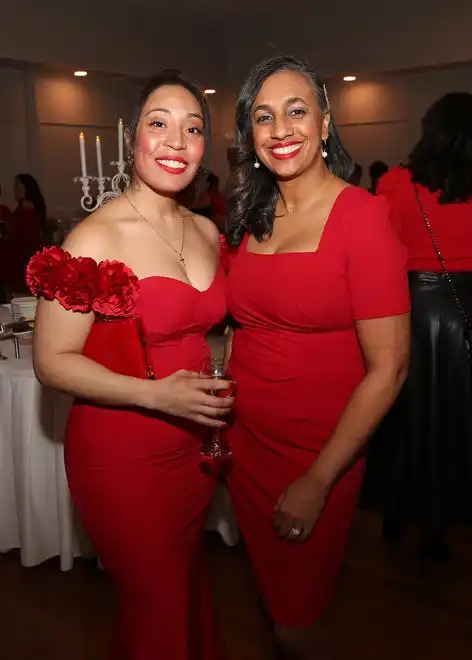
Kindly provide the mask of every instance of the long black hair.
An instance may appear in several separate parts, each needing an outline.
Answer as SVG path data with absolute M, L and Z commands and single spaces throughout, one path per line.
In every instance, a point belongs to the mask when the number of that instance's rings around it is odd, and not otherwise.
M 445 95 L 435 102 L 427 111 L 422 120 L 422 136 L 409 156 L 408 167 L 411 173 L 413 182 L 423 185 L 431 192 L 440 191 L 438 203 L 443 204 L 468 201 L 472 196 L 472 94 L 464 92 L 453 92 Z
M 19 173 L 15 178 L 23 185 L 25 193 L 25 201 L 29 201 L 33 205 L 41 223 L 45 222 L 47 213 L 45 201 L 39 185 L 36 179 L 32 175 L 25 173 Z
M 259 241 L 272 233 L 276 206 L 279 195 L 278 185 L 275 175 L 262 164 L 256 171 L 254 164 L 256 158 L 253 137 L 251 111 L 257 95 L 265 81 L 273 74 L 283 71 L 294 71 L 307 77 L 314 86 L 320 110 L 323 115 L 330 111 L 328 97 L 322 81 L 311 67 L 290 56 L 273 56 L 263 61 L 252 69 L 239 94 L 236 110 L 235 163 L 231 177 L 228 231 L 230 242 L 235 246 L 239 245 L 246 231 L 250 231 Z M 353 172 L 353 161 L 342 145 L 332 115 L 331 117 L 326 148 L 328 155 L 325 162 L 330 171 L 341 178 L 348 180 Z
M 211 117 L 209 107 L 206 96 L 199 86 L 185 78 L 181 72 L 175 69 L 166 69 L 150 78 L 141 90 L 135 102 L 130 121 L 127 128 L 127 134 L 129 142 L 129 148 L 131 156 L 135 145 L 137 130 L 144 106 L 151 95 L 159 88 L 165 86 L 179 86 L 189 91 L 198 103 L 202 112 L 204 123 L 203 134 L 204 132 L 205 148 L 204 155 L 197 176 L 198 182 L 205 182 L 210 159 L 211 147 Z M 196 180 L 190 184 L 195 186 Z

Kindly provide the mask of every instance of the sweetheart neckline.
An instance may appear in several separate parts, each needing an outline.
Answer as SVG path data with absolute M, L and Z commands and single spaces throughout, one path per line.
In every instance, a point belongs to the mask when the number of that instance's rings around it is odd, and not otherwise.
M 152 275 L 137 279 L 140 284 L 145 281 L 155 279 L 166 280 L 180 284 L 184 285 L 199 294 L 204 294 L 210 291 L 216 281 L 221 269 L 218 269 L 214 275 L 210 283 L 206 289 L 201 290 L 196 287 L 189 282 L 188 282 L 167 276 L 159 275 Z

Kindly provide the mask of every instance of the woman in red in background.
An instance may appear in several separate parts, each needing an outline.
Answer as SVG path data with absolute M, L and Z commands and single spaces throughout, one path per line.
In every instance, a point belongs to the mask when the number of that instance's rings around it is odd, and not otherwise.
M 464 340 L 464 322 L 449 282 L 444 273 L 423 216 L 425 212 L 461 304 L 472 323 L 472 94 L 452 93 L 441 98 L 429 108 L 422 122 L 422 136 L 411 153 L 407 167 L 396 167 L 380 179 L 376 192 L 388 200 L 395 229 L 408 251 L 408 265 L 412 306 L 412 344 L 410 373 L 402 393 L 375 442 L 368 472 L 370 483 L 384 485 L 384 537 L 393 544 L 403 536 L 409 523 L 419 523 L 422 531 L 421 557 L 426 560 L 443 561 L 452 554 L 446 539 L 447 526 L 453 521 L 472 522 L 472 411 L 471 369 Z
M 240 249 L 230 268 L 228 303 L 236 322 L 229 371 L 237 383 L 236 420 L 229 433 L 235 465 L 227 478 L 235 508 L 256 573 L 262 595 L 275 628 L 275 638 L 282 658 L 324 660 L 331 655 L 321 620 L 330 601 L 347 542 L 364 470 L 362 456 L 370 435 L 396 398 L 407 372 L 409 341 L 409 300 L 404 251 L 391 228 L 386 203 L 346 183 L 353 164 L 341 145 L 330 111 L 326 89 L 310 68 L 289 57 L 274 57 L 252 69 L 237 102 L 235 187 L 230 198 L 230 238 Z
M 39 185 L 34 177 L 29 174 L 18 174 L 14 181 L 14 194 L 17 205 L 14 211 L 4 218 L 5 237 L 0 244 L 1 253 L 0 258 L 0 279 L 3 283 L 10 296 L 14 294 L 24 294 L 27 290 L 25 278 L 27 264 L 29 260 L 42 244 L 42 232 L 46 219 L 46 205 Z
M 205 566 L 203 531 L 216 483 L 201 471 L 201 446 L 207 427 L 224 426 L 222 418 L 233 402 L 213 396 L 210 391 L 228 388 L 228 382 L 203 380 L 199 375 L 203 360 L 210 355 L 205 335 L 226 315 L 224 275 L 220 266 L 218 230 L 210 221 L 186 211 L 175 199 L 197 174 L 208 147 L 210 120 L 207 102 L 199 89 L 176 73 L 166 72 L 152 79 L 140 95 L 129 128 L 129 146 L 133 169 L 132 184 L 124 194 L 84 220 L 67 239 L 63 250 L 51 249 L 31 261 L 28 272 L 32 289 L 41 295 L 36 322 L 34 360 L 36 374 L 44 384 L 77 397 L 68 422 L 65 450 L 68 479 L 78 512 L 96 551 L 115 584 L 118 601 L 118 620 L 112 660 L 221 660 L 222 654 L 213 625 L 211 599 Z M 134 314 L 142 318 L 149 357 L 156 381 L 116 374 L 82 354 L 96 314 L 119 316 Z

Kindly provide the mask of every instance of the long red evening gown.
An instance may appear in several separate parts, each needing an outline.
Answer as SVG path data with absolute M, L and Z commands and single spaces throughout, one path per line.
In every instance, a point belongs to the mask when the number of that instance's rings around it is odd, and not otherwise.
M 310 626 L 322 615 L 331 598 L 346 546 L 364 471 L 364 461 L 359 461 L 333 489 L 311 537 L 304 543 L 291 543 L 281 539 L 272 527 L 273 510 L 283 491 L 312 465 L 324 444 L 330 438 L 353 392 L 365 376 L 365 367 L 355 328 L 355 321 L 403 314 L 409 310 L 409 294 L 405 267 L 406 255 L 390 226 L 385 202 L 358 188 L 347 188 L 339 195 L 329 216 L 318 249 L 314 252 L 267 255 L 247 252 L 247 236 L 232 263 L 229 279 L 228 299 L 230 311 L 239 325 L 234 334 L 230 373 L 238 385 L 235 420 L 228 437 L 233 449 L 234 464 L 228 478 L 232 499 L 269 614 L 278 624 L 290 627 Z
M 223 656 L 214 626 L 211 599 L 205 564 L 203 537 L 205 522 L 215 489 L 215 480 L 203 474 L 200 464 L 201 441 L 207 430 L 184 420 L 142 410 L 117 409 L 76 402 L 72 408 L 67 427 L 65 449 L 67 474 L 75 505 L 95 550 L 115 584 L 118 602 L 118 618 L 112 660 L 221 660 Z M 209 330 L 226 315 L 225 276 L 220 268 L 208 290 L 201 292 L 186 283 L 164 277 L 152 276 L 139 281 L 139 295 L 133 313 L 141 317 L 144 327 L 148 352 L 156 377 L 163 378 L 181 369 L 199 372 L 203 361 L 209 354 L 206 337 Z

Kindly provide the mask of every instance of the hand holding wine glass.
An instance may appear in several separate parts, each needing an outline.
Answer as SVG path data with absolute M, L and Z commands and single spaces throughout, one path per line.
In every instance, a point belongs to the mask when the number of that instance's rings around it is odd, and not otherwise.
M 230 411 L 235 399 L 226 396 L 230 383 L 223 380 L 202 378 L 200 374 L 183 370 L 181 370 L 158 381 L 150 381 L 146 384 L 149 395 L 145 407 L 150 409 L 159 410 L 167 414 L 188 419 L 202 425 L 218 429 L 226 425 L 223 418 Z M 219 392 L 225 392 L 224 396 L 219 396 Z

